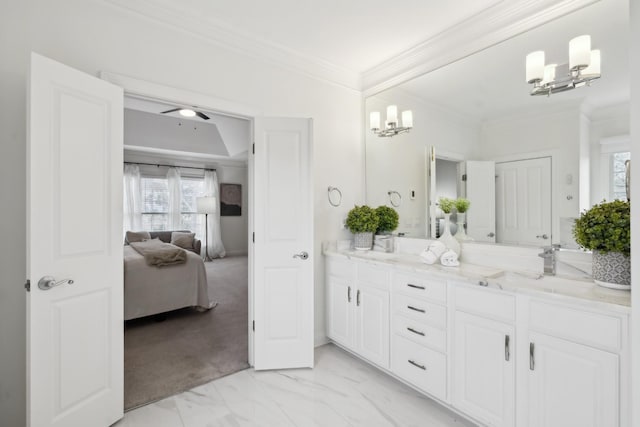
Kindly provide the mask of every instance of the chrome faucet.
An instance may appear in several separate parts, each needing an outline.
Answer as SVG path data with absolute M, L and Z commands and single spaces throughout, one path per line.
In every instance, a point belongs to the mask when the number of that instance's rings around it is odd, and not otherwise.
M 538 256 L 544 259 L 544 275 L 556 275 L 556 264 L 557 266 L 556 251 L 560 250 L 561 244 L 551 244 L 553 245 L 543 247 L 543 252 L 538 254 Z

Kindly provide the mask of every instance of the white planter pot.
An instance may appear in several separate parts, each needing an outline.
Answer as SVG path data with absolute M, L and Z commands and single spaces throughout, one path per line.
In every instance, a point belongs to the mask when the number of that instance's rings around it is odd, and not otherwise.
M 460 244 L 457 239 L 451 234 L 450 229 L 450 214 L 446 213 L 444 214 L 445 220 L 444 233 L 437 239 L 441 242 L 449 249 L 455 252 L 459 257 L 461 250 Z
M 371 250 L 373 243 L 373 232 L 366 232 L 364 233 L 354 233 L 354 248 L 357 250 Z
M 603 253 L 594 249 L 592 256 L 592 275 L 596 284 L 608 288 L 629 290 L 631 284 L 630 257 L 618 252 Z

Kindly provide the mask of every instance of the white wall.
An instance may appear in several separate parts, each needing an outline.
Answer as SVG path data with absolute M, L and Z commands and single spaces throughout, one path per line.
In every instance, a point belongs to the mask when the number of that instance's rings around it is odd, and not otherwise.
M 25 158 L 25 88 L 29 54 L 32 50 L 94 75 L 102 71 L 109 71 L 213 96 L 252 107 L 266 115 L 281 116 L 310 117 L 314 118 L 315 252 L 316 340 L 324 341 L 324 265 L 320 250 L 321 240 L 348 238 L 348 233 L 340 228 L 341 220 L 353 203 L 362 203 L 364 191 L 362 128 L 362 102 L 360 93 L 327 83 L 227 50 L 222 47 L 96 0 L 33 0 L 28 2 L 14 1 L 4 5 L 0 17 L 0 72 L 1 96 L 0 156 L 3 166 L 0 170 L 0 202 L 3 207 L 0 224 L 3 241 L 0 263 L 0 425 L 20 426 L 25 424 L 25 292 L 22 286 L 25 279 Z M 326 190 L 329 185 L 340 187 L 344 196 L 342 206 L 336 209 L 328 205 Z
M 426 209 L 427 187 L 428 178 L 426 174 L 427 150 L 433 145 L 436 150 L 436 156 L 452 154 L 463 159 L 474 158 L 479 138 L 479 125 L 472 120 L 416 98 L 400 90 L 390 89 L 379 95 L 367 98 L 365 110 L 367 121 L 366 128 L 369 128 L 368 119 L 370 111 L 380 111 L 383 123 L 386 116 L 386 107 L 391 104 L 396 104 L 399 111 L 412 110 L 414 126 L 410 132 L 389 138 L 381 138 L 366 130 L 366 163 L 367 177 L 366 201 L 370 206 L 389 205 L 388 190 L 398 191 L 402 196 L 402 205 L 396 208 L 401 219 L 397 232 L 404 232 L 410 237 L 426 237 L 428 219 Z M 414 200 L 410 200 L 409 191 L 414 189 L 416 196 Z

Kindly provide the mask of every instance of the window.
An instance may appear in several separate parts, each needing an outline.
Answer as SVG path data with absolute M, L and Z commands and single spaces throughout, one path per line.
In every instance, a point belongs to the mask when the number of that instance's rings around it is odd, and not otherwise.
M 615 152 L 610 154 L 610 194 L 611 200 L 619 199 L 620 200 L 627 200 L 626 189 L 626 169 L 625 164 L 627 160 L 630 160 L 630 152 Z
M 142 225 L 144 230 L 153 231 L 160 231 L 169 229 L 168 222 L 169 200 L 168 183 L 166 178 L 150 177 L 143 176 L 141 179 L 141 188 L 143 204 L 142 211 Z M 204 239 L 204 232 L 200 229 L 204 227 L 204 219 L 196 210 L 196 198 L 202 196 L 204 192 L 204 180 L 200 178 L 182 177 L 180 181 L 182 194 L 181 205 L 181 221 L 180 228 L 192 231 L 196 233 L 196 238 L 200 239 Z

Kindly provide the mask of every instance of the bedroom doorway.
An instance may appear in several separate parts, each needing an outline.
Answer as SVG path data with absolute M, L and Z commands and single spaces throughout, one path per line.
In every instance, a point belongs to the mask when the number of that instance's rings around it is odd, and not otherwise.
M 125 224 L 123 232 L 126 243 L 137 238 L 132 232 L 149 232 L 148 237 L 181 246 L 188 256 L 183 264 L 160 267 L 147 266 L 139 249 L 149 242 L 125 244 L 125 410 L 132 409 L 249 367 L 249 220 L 249 168 L 248 161 L 252 124 L 250 120 L 200 109 L 186 116 L 172 103 L 126 95 L 124 102 Z

